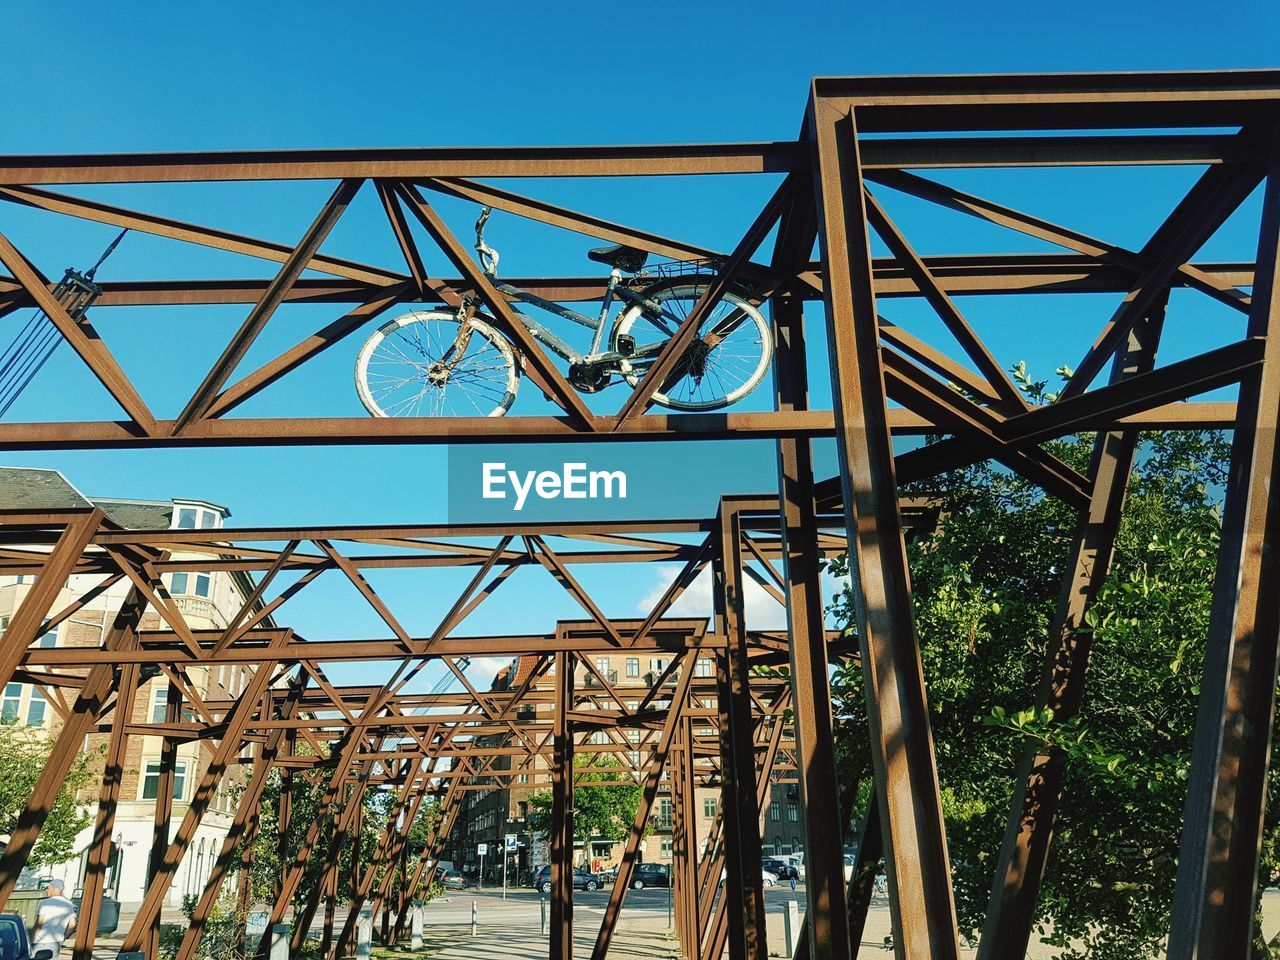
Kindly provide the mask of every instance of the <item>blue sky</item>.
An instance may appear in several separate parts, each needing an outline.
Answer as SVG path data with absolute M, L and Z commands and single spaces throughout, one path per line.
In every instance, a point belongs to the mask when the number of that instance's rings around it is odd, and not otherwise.
M 1164 3 L 786 4 L 752 2 L 607 4 L 228 4 L 212 6 L 45 3 L 38 16 L 13 17 L 0 76 L 0 153 L 769 140 L 795 136 L 812 75 L 1275 67 L 1280 8 L 1271 3 L 1229 2 L 1206 8 L 1178 0 Z M 236 523 L 439 521 L 447 517 L 441 448 L 295 449 L 13 453 L 0 462 L 57 467 L 89 495 L 202 498 L 230 505 Z M 1118 243 L 1138 247 L 1198 174 L 1181 169 L 938 174 L 940 179 Z M 776 179 L 728 177 L 695 183 L 682 179 L 511 183 L 513 189 L 708 246 L 730 248 L 776 183 Z M 244 307 L 98 311 L 94 320 L 154 409 L 171 417 L 244 315 Z M 68 192 L 177 216 L 283 242 L 295 242 L 333 185 L 67 188 Z M 1117 297 L 966 299 L 960 304 L 1005 365 L 1025 359 L 1040 376 L 1077 359 Z M 359 337 L 244 407 L 243 415 L 357 414 L 349 370 Z M 272 265 L 130 235 L 101 277 L 271 276 Z M 1048 250 L 1032 241 L 887 193 L 882 199 L 922 252 Z M 4 205 L 0 225 L 48 274 L 93 261 L 113 231 L 73 225 Z M 589 240 L 495 216 L 489 231 L 511 273 L 594 271 L 582 258 Z M 66 348 L 8 419 L 72 419 L 116 416 Z M 1232 339 L 1244 328 L 1240 317 L 1194 294 L 1175 294 L 1163 358 L 1168 360 Z M 403 268 L 368 185 L 323 250 Z M 679 450 L 654 448 L 654 457 L 670 465 L 669 484 L 653 492 L 660 509 L 672 516 L 705 514 L 719 492 L 696 471 L 683 470 Z M 510 629 L 510 609 L 537 603 L 541 630 L 557 616 L 577 615 L 531 577 L 512 579 L 504 604 L 480 611 L 472 630 Z M 352 635 L 370 623 L 337 589 L 326 599 L 297 607 L 295 621 L 320 636 Z M 612 615 L 634 615 L 637 601 L 661 581 L 659 570 L 588 573 Z M 293 306 L 280 311 L 246 362 L 261 361 L 336 314 L 327 308 Z M 1207 258 L 1250 259 L 1257 208 L 1255 196 L 1204 250 Z M 773 484 L 772 450 L 768 443 L 740 445 L 723 453 L 740 484 Z M 429 622 L 450 599 L 402 577 L 374 583 Z M 881 311 L 923 336 L 939 330 L 925 305 L 895 301 Z M 826 400 L 820 323 L 813 323 L 814 405 Z M 474 209 L 442 199 L 438 207 L 465 240 Z M 768 390 L 760 390 L 743 408 L 763 409 Z M 544 410 L 527 390 L 521 412 Z M 7 344 L 17 315 L 0 332 Z

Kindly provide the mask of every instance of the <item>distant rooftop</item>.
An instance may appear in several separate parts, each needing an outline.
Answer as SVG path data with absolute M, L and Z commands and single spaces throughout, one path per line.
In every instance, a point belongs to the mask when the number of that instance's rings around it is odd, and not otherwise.
M 0 508 L 31 510 L 59 510 L 96 506 L 101 508 L 107 517 L 122 528 L 137 530 L 168 529 L 172 523 L 175 500 L 142 500 L 118 498 L 91 498 L 84 495 L 57 470 L 51 469 L 0 466 Z M 196 503 L 215 508 L 225 515 L 229 512 L 223 506 L 198 500 L 178 500 L 179 503 Z

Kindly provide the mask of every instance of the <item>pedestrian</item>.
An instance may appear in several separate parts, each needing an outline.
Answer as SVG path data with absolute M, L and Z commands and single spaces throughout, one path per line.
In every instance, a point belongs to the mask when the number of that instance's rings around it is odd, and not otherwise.
M 796 891 L 797 885 L 797 873 L 793 871 L 790 877 L 790 888 L 793 893 Z
M 52 960 L 59 960 L 60 951 L 66 938 L 75 928 L 77 916 L 73 903 L 63 896 L 64 881 L 53 879 L 46 886 L 46 897 L 39 906 L 33 934 L 33 953 L 48 949 L 52 954 Z

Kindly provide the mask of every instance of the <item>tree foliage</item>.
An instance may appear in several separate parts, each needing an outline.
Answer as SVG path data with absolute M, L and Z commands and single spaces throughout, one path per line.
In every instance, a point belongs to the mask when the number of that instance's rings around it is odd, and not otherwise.
M 1038 931 L 1063 959 L 1116 960 L 1159 956 L 1167 932 L 1219 536 L 1229 445 L 1217 433 L 1167 433 L 1144 436 L 1127 496 L 1112 569 L 1086 620 L 1092 651 L 1083 707 L 1065 723 L 1034 707 L 1049 631 L 1076 521 L 1076 512 L 1002 469 L 984 463 L 952 472 L 909 492 L 934 498 L 941 512 L 938 530 L 909 546 L 916 621 L 929 701 L 961 930 L 976 940 L 987 905 L 1019 760 L 1027 737 L 1068 754 L 1068 772 L 1039 909 Z M 840 727 L 838 748 L 844 775 L 871 781 L 861 673 L 848 666 L 834 680 Z M 1277 803 L 1272 799 L 1267 812 L 1262 883 L 1273 884 L 1278 877 Z M 1053 443 L 1054 453 L 1081 471 L 1089 467 L 1092 437 Z M 832 608 L 853 631 L 853 597 L 847 590 Z M 833 564 L 835 574 L 848 572 L 844 559 Z
M 586 756 L 579 754 L 574 761 L 577 783 L 603 784 L 574 790 L 574 830 L 576 839 L 620 842 L 629 835 L 642 794 L 642 787 L 628 774 L 613 772 L 592 771 L 596 755 Z M 528 819 L 532 830 L 550 836 L 552 794 L 548 789 L 530 795 Z
M 11 834 L 21 813 L 49 759 L 52 741 L 39 729 L 10 722 L 0 723 L 0 833 Z M 90 822 L 90 808 L 77 803 L 77 794 L 92 781 L 92 755 L 82 753 L 74 763 L 56 798 L 29 858 L 30 867 L 63 862 L 73 856 L 75 836 Z

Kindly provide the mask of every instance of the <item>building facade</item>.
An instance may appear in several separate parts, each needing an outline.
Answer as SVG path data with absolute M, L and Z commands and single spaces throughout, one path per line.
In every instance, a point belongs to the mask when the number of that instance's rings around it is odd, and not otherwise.
M 110 520 L 128 529 L 219 528 L 230 514 L 226 507 L 197 500 L 144 501 L 86 498 L 57 471 L 0 467 L 0 501 L 10 508 L 53 509 L 99 506 Z M 106 884 L 107 892 L 127 908 L 143 899 L 154 825 L 163 738 L 130 735 L 113 833 L 113 851 Z M 178 609 L 192 629 L 223 629 L 241 609 L 253 586 L 243 574 L 195 572 L 166 574 L 163 581 Z M 166 902 L 175 906 L 202 891 L 231 821 L 235 793 L 246 774 L 233 764 L 223 778 L 171 888 Z M 36 640 L 35 647 L 99 646 L 131 586 L 121 580 L 56 628 Z M 0 721 L 28 726 L 34 735 L 55 738 L 61 726 L 59 693 L 30 683 L 8 683 L 0 700 Z M 63 880 L 69 893 L 81 887 L 89 844 L 107 733 L 89 735 L 85 746 L 96 776 L 78 798 L 91 821 L 76 838 L 74 855 L 64 863 L 39 865 L 33 873 Z M 182 742 L 177 748 L 170 836 L 175 834 L 214 751 L 209 741 Z M 233 700 L 242 692 L 251 673 L 244 667 L 188 668 L 184 681 L 201 701 Z M 139 723 L 164 722 L 171 678 L 158 670 L 145 670 L 134 701 L 133 720 Z M 35 579 L 19 576 L 0 580 L 0 632 L 6 627 Z M 74 575 L 52 609 L 59 609 L 100 582 L 101 577 Z M 147 609 L 140 630 L 168 629 L 154 609 Z M 182 708 L 186 717 L 202 708 L 185 697 Z M 171 559 L 196 559 L 199 555 L 174 553 Z

